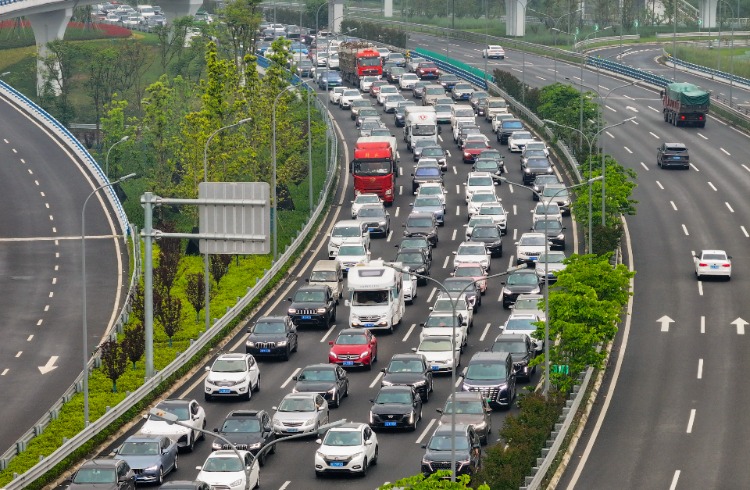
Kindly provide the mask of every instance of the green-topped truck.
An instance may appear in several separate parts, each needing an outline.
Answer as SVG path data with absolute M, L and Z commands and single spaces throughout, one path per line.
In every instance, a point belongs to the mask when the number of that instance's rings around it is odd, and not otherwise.
M 706 126 L 705 125 L 710 103 L 710 93 L 693 84 L 687 83 L 670 83 L 661 92 L 663 104 L 663 111 L 664 121 L 676 126 L 694 126 L 702 128 Z

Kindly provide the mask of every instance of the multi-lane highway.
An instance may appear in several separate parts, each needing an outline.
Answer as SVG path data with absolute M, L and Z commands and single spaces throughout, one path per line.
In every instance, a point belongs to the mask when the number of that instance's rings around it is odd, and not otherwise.
M 675 128 L 663 122 L 657 92 L 629 86 L 610 95 L 603 112 L 608 124 L 636 115 L 637 120 L 602 135 L 608 153 L 639 174 L 634 196 L 638 201 L 638 215 L 628 218 L 636 269 L 633 313 L 619 337 L 606 383 L 600 392 L 596 410 L 563 483 L 566 488 L 729 488 L 750 479 L 750 469 L 740 460 L 750 444 L 743 409 L 750 401 L 742 387 L 748 362 L 745 326 L 750 314 L 746 306 L 750 211 L 745 204 L 745 190 L 750 184 L 750 164 L 747 160 L 748 135 L 710 116 L 705 129 Z M 734 272 L 731 282 L 697 282 L 693 273 L 692 252 L 705 248 L 725 249 L 733 256 Z M 524 62 L 520 54 L 511 52 L 504 65 L 535 87 L 552 83 L 554 61 L 527 54 Z M 689 171 L 662 171 L 655 165 L 655 149 L 663 141 L 680 141 L 688 145 L 693 163 Z M 481 67 L 480 47 L 452 40 L 450 55 Z M 658 52 L 640 46 L 623 58 L 645 69 L 659 69 L 651 64 Z M 677 71 L 677 81 L 691 81 L 719 93 L 728 91 L 728 86 Z M 558 63 L 557 81 L 567 77 L 580 84 L 580 67 Z M 602 95 L 623 82 L 601 72 L 599 80 Z M 585 68 L 583 84 L 596 87 L 597 73 Z M 749 102 L 748 92 L 734 87 L 734 95 L 741 104 Z M 431 39 L 415 36 L 414 42 L 425 43 Z
M 263 488 L 304 488 L 309 489 L 337 487 L 374 488 L 383 483 L 418 473 L 423 450 L 421 446 L 435 428 L 439 415 L 435 410 L 442 407 L 450 392 L 450 376 L 437 376 L 435 382 L 435 390 L 424 408 L 424 417 L 416 432 L 379 433 L 380 453 L 378 463 L 364 480 L 332 478 L 321 481 L 314 479 L 313 461 L 316 445 L 313 440 L 293 441 L 279 444 L 276 454 L 270 456 L 260 473 Z M 300 329 L 300 346 L 289 362 L 261 361 L 262 389 L 249 402 L 203 401 L 203 372 L 191 379 L 175 393 L 175 397 L 194 398 L 205 407 L 209 429 L 219 426 L 230 410 L 247 407 L 271 410 L 293 386 L 292 376 L 307 364 L 327 362 L 328 340 L 334 339 L 337 331 L 347 327 L 348 309 L 341 301 L 337 315 L 338 323 L 329 330 Z M 446 225 L 439 230 L 439 246 L 434 250 L 432 276 L 440 281 L 447 278 L 452 270 L 452 253 L 463 239 L 467 217 L 463 185 L 471 165 L 462 163 L 460 152 L 453 141 L 449 125 L 443 125 L 440 144 L 450 152 L 449 168 L 445 175 L 445 186 L 448 192 Z M 310 250 L 260 314 L 286 314 L 288 303 L 284 301 L 307 277 L 311 264 L 326 257 L 327 232 L 335 221 L 350 218 L 350 201 L 354 198 L 350 180 L 344 172 L 341 177 L 342 185 L 334 200 L 334 207 L 321 235 L 316 237 Z M 373 238 L 372 258 L 394 259 L 402 234 L 402 224 L 409 213 L 412 200 L 410 176 L 414 162 L 401 137 L 404 131 L 393 126 L 393 114 L 384 114 L 382 118 L 397 136 L 401 161 L 394 205 L 388 209 L 391 215 L 391 232 L 387 238 Z M 392 335 L 378 333 L 379 349 L 377 368 L 385 367 L 393 354 L 408 352 L 418 344 L 420 322 L 424 322 L 437 293 L 432 284 L 419 287 L 415 303 L 409 306 L 401 324 Z M 496 273 L 515 265 L 515 239 L 531 227 L 530 211 L 535 203 L 530 192 L 507 185 L 497 187 L 497 193 L 509 214 L 508 233 L 504 239 L 504 256 L 493 260 L 492 272 Z M 501 289 L 501 278 L 492 279 L 480 310 L 475 316 L 468 347 L 462 356 L 462 364 L 466 364 L 473 354 L 490 346 L 508 315 L 498 302 Z M 371 398 L 375 396 L 380 385 L 379 368 L 372 371 L 352 370 L 350 396 L 343 401 L 341 408 L 331 410 L 331 420 L 345 418 L 352 421 L 367 422 Z M 195 452 L 181 455 L 180 470 L 168 479 L 194 478 L 197 473 L 193 468 L 203 462 L 210 450 L 210 437 L 208 442 L 199 442 Z M 489 123 L 478 117 L 482 131 L 491 138 L 491 144 L 506 155 L 507 179 L 521 181 L 520 158 L 496 142 Z M 346 143 L 350 148 L 358 134 L 348 112 L 330 106 Z M 573 253 L 579 242 L 573 238 L 574 226 L 566 216 L 568 254 Z M 493 434 L 489 440 L 494 443 L 506 411 L 497 411 L 492 414 Z M 227 350 L 243 352 L 245 334 L 229 341 Z M 351 151 L 345 150 L 344 156 L 351 159 Z M 536 375 L 530 385 L 539 381 Z
M 94 189 L 93 180 L 87 169 L 48 131 L 0 96 L 0 159 L 3 173 L 0 182 L 0 204 L 4 211 L 0 216 L 0 303 L 3 314 L 3 340 L 0 344 L 0 384 L 7 395 L 0 409 L 0 418 L 5 421 L 0 428 L 0 451 L 10 446 L 49 409 L 82 370 L 81 273 L 81 212 L 84 199 Z M 114 321 L 124 298 L 123 283 L 127 286 L 128 256 L 122 238 L 115 238 L 120 228 L 105 200 L 92 199 L 87 208 L 87 245 L 89 265 L 88 288 L 89 346 L 96 346 L 108 325 Z

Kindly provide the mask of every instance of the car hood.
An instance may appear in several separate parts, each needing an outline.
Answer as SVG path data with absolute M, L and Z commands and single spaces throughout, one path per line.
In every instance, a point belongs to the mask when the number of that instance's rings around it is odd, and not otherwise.
M 71 483 L 67 488 L 75 490 L 77 489 L 94 490 L 118 490 L 118 485 L 114 483 L 93 483 L 79 484 Z
M 168 423 L 164 421 L 152 420 L 148 420 L 141 428 L 139 432 L 143 434 L 151 434 L 171 436 L 176 435 L 181 435 L 189 433 L 192 429 L 182 426 Z
M 483 414 L 460 414 L 456 413 L 455 415 L 456 425 L 471 425 L 476 426 L 485 422 Z M 439 421 L 439 425 L 451 425 L 451 420 L 452 414 L 443 414 Z
M 490 244 L 503 241 L 501 237 L 472 237 L 471 241 L 484 243 L 486 244 Z
M 538 285 L 524 285 L 526 284 L 518 285 L 507 285 L 507 284 L 503 287 L 508 291 L 515 294 L 516 293 L 520 294 L 536 292 L 540 289 Z
M 321 445 L 317 451 L 329 458 L 334 458 L 338 457 L 342 459 L 345 459 L 356 453 L 363 451 L 363 446 L 358 445 L 356 446 L 333 446 Z
M 370 346 L 366 345 L 333 345 L 330 349 L 332 352 L 338 355 L 346 354 L 351 355 L 359 355 L 370 350 Z
M 434 462 L 440 462 L 451 461 L 451 450 L 439 451 L 427 449 L 423 459 Z M 464 461 L 470 458 L 469 453 L 465 450 L 460 450 L 456 449 L 456 461 Z
M 502 386 L 507 384 L 507 380 L 503 379 L 503 380 L 496 379 L 492 380 L 476 380 L 464 379 L 461 384 L 465 387 L 464 391 L 468 391 L 470 387 L 495 387 Z
M 456 255 L 455 257 L 457 262 L 476 262 L 478 263 L 487 260 L 487 256 L 483 254 L 481 255 Z
M 238 372 L 240 373 L 232 372 L 224 372 L 216 373 L 210 371 L 206 379 L 210 382 L 224 381 L 231 382 L 239 382 L 247 377 L 247 372 Z
M 225 485 L 228 487 L 230 483 L 239 480 L 245 480 L 245 472 L 241 471 L 237 472 L 208 472 L 200 471 L 195 480 L 206 482 L 213 488 L 214 486 Z
M 234 444 L 244 444 L 251 445 L 257 443 L 259 443 L 263 441 L 262 433 L 258 432 L 245 432 L 241 433 L 225 432 L 220 432 L 219 434 Z M 223 445 L 225 443 L 220 439 L 216 438 L 215 442 Z
M 421 381 L 425 381 L 426 377 L 421 373 L 387 373 L 383 378 L 384 382 L 392 383 L 398 385 L 412 385 Z
M 335 292 L 339 291 L 340 287 L 338 281 L 310 281 L 309 284 L 314 285 L 324 285 L 328 286 Z
M 428 235 L 434 233 L 435 229 L 431 227 L 414 227 L 406 226 L 405 231 L 408 234 L 424 235 Z
M 298 392 L 306 392 L 321 393 L 326 392 L 332 389 L 336 386 L 335 382 L 306 381 L 298 381 L 294 388 Z
M 547 264 L 547 270 L 550 272 L 559 272 L 565 268 L 565 264 L 559 263 L 554 263 L 550 264 Z M 541 274 L 543 274 L 545 270 L 545 264 L 540 264 L 538 263 L 536 267 L 536 271 Z
M 450 351 L 429 351 L 425 352 L 421 351 L 419 353 L 423 354 L 427 360 L 428 364 L 435 361 L 452 361 L 453 357 Z M 458 349 L 456 349 L 456 357 L 458 357 Z
M 413 210 L 415 212 L 429 212 L 433 213 L 438 212 L 443 212 L 444 210 L 442 205 L 437 205 L 435 206 L 424 206 L 414 207 Z
M 287 338 L 285 334 L 273 333 L 253 333 L 248 336 L 247 340 L 253 342 L 277 342 L 286 340 Z
M 371 412 L 375 414 L 406 414 L 411 413 L 413 408 L 411 404 L 389 403 L 382 404 L 373 404 L 371 408 Z
M 125 461 L 129 464 L 131 468 L 135 470 L 147 468 L 153 466 L 159 465 L 161 461 L 160 455 L 125 455 L 117 454 L 116 457 L 117 459 L 121 459 Z
M 307 310 L 311 309 L 324 308 L 326 304 L 315 302 L 292 302 L 289 307 L 290 309 L 301 310 L 299 309 Z
M 273 420 L 287 422 L 299 422 L 303 423 L 315 419 L 317 415 L 317 411 L 303 412 L 282 412 L 278 411 L 273 415 Z

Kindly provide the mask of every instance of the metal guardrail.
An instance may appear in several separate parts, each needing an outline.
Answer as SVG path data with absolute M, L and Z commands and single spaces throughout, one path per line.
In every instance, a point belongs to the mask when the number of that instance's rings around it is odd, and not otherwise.
M 715 30 L 713 31 L 687 32 L 677 33 L 657 33 L 655 38 L 671 38 L 675 37 L 679 38 L 698 37 L 702 37 L 719 38 L 719 32 Z M 734 36 L 750 36 L 750 31 L 734 31 Z M 731 32 L 730 28 L 725 27 L 726 31 L 721 31 L 723 34 L 723 36 L 729 36 Z
M 675 63 L 679 66 L 683 67 L 687 69 L 709 75 L 713 78 L 717 78 L 740 85 L 744 85 L 746 87 L 750 87 L 750 79 L 704 66 L 688 62 L 677 58 L 673 58 L 672 56 L 665 53 L 667 63 L 668 62 Z
M 578 42 L 573 45 L 575 49 L 579 49 L 582 47 L 603 42 L 608 43 L 613 41 L 626 40 L 639 40 L 641 35 L 637 34 L 635 35 L 612 36 L 604 37 L 596 37 L 583 40 Z
M 197 354 L 240 313 L 285 265 L 297 249 L 308 240 L 308 236 L 320 215 L 327 208 L 325 196 L 331 191 L 338 162 L 338 144 L 332 144 L 328 163 L 326 182 L 318 200 L 318 204 L 304 228 L 300 230 L 296 238 L 272 266 L 243 297 L 206 331 L 172 362 L 102 416 L 22 475 L 18 476 L 5 486 L 2 490 L 21 490 L 58 464 L 104 429 L 131 409 L 164 381 L 170 378 L 190 359 Z M 313 102 L 326 122 L 327 136 L 338 142 L 326 105 L 316 97 Z M 80 390 L 81 374 L 72 392 L 68 390 L 61 400 L 63 404 L 70 400 L 72 396 Z M 55 419 L 59 414 L 58 404 L 49 411 L 49 420 Z M 30 430 L 41 432 L 45 426 L 35 427 Z

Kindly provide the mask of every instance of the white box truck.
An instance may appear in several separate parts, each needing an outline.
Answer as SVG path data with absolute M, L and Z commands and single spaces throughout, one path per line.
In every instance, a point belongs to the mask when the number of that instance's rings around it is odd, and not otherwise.
M 424 140 L 433 141 L 437 146 L 438 142 L 437 138 L 438 130 L 436 113 L 434 106 L 407 106 L 405 110 L 405 115 L 404 138 L 410 150 L 413 150 L 417 141 Z
M 348 299 L 345 304 L 350 307 L 349 325 L 354 328 L 363 328 L 393 331 L 395 325 L 400 323 L 405 311 L 405 303 L 403 291 L 403 275 L 401 271 L 387 265 L 381 260 L 373 260 L 367 265 L 356 265 L 349 270 L 348 279 Z

